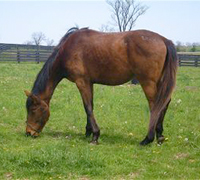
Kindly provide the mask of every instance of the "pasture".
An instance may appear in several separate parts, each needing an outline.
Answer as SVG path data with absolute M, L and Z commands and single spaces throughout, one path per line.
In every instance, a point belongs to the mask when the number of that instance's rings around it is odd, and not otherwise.
M 22 179 L 26 180 L 39 179 L 79 179 L 83 180 L 96 179 L 200 179 L 200 109 L 200 68 L 182 67 L 178 70 L 177 84 L 176 89 L 164 121 L 164 134 L 167 140 L 163 145 L 159 146 L 155 142 L 145 147 L 139 146 L 139 142 L 143 139 L 146 134 L 149 121 L 149 113 L 146 99 L 140 86 L 136 86 L 129 84 L 113 87 L 99 85 L 95 85 L 94 94 L 94 111 L 96 118 L 101 130 L 99 145 L 95 146 L 88 143 L 90 139 L 86 139 L 84 135 L 85 133 L 86 117 L 80 96 L 78 91 L 74 84 L 66 80 L 62 81 L 57 88 L 51 101 L 51 116 L 40 137 L 33 139 L 29 137 L 25 137 L 25 126 L 26 112 L 25 105 L 26 97 L 23 91 L 26 89 L 31 90 L 35 77 L 43 64 L 37 64 L 23 63 L 19 64 L 11 63 L 0 63 L 0 170 L 0 179 Z

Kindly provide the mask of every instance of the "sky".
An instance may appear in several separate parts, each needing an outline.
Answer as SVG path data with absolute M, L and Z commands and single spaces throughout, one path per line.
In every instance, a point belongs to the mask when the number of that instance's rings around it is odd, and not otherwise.
M 111 13 L 111 9 L 105 0 L 80 0 L 50 1 L 45 0 L 41 1 L 32 1 L 28 0 L 24 1 L 4 1 L 0 0 L 0 43 L 13 43 L 22 44 L 32 39 L 31 37 L 34 32 L 43 32 L 48 39 L 53 39 L 55 44 L 56 45 L 69 28 L 77 25 L 80 27 L 88 27 L 91 29 L 99 30 L 103 24 L 112 25 Z M 134 26 L 133 30 L 142 29 L 150 30 L 158 33 L 176 42 L 179 41 L 186 43 L 200 42 L 200 1 L 186 1 L 180 0 L 176 1 L 152 0 L 137 0 L 148 7 L 146 13 L 139 18 Z

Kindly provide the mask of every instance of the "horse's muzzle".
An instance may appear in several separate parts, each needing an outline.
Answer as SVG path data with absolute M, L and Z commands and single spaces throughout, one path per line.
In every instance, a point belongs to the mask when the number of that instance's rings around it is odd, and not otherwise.
M 36 138 L 40 135 L 38 134 L 39 135 L 33 134 L 32 136 L 30 132 L 26 132 L 25 135 L 27 137 L 31 136 L 32 138 Z
M 39 136 L 39 132 L 37 132 L 33 130 L 28 127 L 26 129 L 26 133 L 25 134 L 27 137 L 32 136 L 30 137 L 35 138 Z
M 26 129 L 26 133 L 25 134 L 27 137 L 30 136 L 34 138 L 38 137 L 41 131 L 42 130 L 38 130 L 27 122 L 26 121 L 27 124 Z

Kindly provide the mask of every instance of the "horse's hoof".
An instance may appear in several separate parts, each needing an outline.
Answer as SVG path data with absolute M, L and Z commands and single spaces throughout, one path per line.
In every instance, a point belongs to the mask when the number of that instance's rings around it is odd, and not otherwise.
M 147 145 L 152 142 L 154 141 L 150 139 L 146 136 L 144 140 L 140 142 L 140 145 L 143 146 Z
M 92 145 L 98 145 L 99 144 L 97 140 L 93 140 L 89 143 Z
M 157 143 L 161 145 L 165 140 L 165 137 L 164 136 L 160 136 L 157 140 Z
M 31 133 L 30 132 L 26 132 L 25 135 L 27 137 L 31 136 Z
M 87 138 L 91 136 L 91 135 L 93 133 L 88 131 L 87 133 L 87 130 L 85 134 L 86 138 Z

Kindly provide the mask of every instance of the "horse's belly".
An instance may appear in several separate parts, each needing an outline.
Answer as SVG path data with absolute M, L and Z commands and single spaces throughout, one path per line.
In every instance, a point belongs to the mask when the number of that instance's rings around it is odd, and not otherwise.
M 123 84 L 131 80 L 133 76 L 133 73 L 128 69 L 124 70 L 120 69 L 113 69 L 107 68 L 105 69 L 101 69 L 97 75 L 95 76 L 94 77 L 93 82 L 95 83 L 107 85 L 118 85 Z

